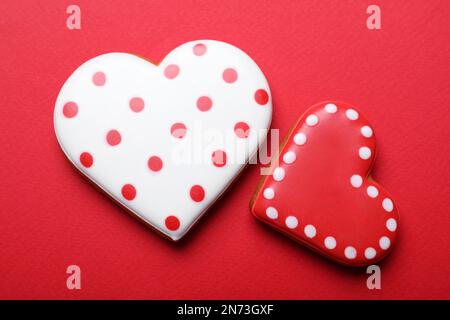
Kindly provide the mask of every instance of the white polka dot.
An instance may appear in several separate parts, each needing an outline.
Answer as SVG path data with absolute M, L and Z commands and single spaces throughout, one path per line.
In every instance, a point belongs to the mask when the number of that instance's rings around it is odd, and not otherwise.
M 325 111 L 329 113 L 336 113 L 337 111 L 337 106 L 334 104 L 330 104 L 332 103 L 325 105 Z
M 365 146 L 359 149 L 359 155 L 361 159 L 366 160 L 370 158 L 371 156 L 371 152 L 370 148 L 369 148 Z
M 358 112 L 356 110 L 352 109 L 348 109 L 347 111 L 346 109 L 346 115 L 348 119 L 353 120 L 357 120 L 359 116 Z
M 275 195 L 275 191 L 271 188 L 266 188 L 263 193 L 264 197 L 264 198 L 269 200 L 273 199 Z
M 331 250 L 335 248 L 336 246 L 336 241 L 334 237 L 330 236 L 329 236 L 325 238 L 324 243 L 324 244 L 326 248 Z
M 391 218 L 386 221 L 386 226 L 389 231 L 394 232 L 397 228 L 397 223 L 395 219 L 393 218 Z
M 285 176 L 285 172 L 283 168 L 279 167 L 278 167 L 274 170 L 273 175 L 274 180 L 279 181 L 283 180 Z
M 359 188 L 362 184 L 363 181 L 361 176 L 359 175 L 352 175 L 350 179 L 351 185 L 356 188 Z
M 389 238 L 385 236 L 384 236 L 382 237 L 381 237 L 379 241 L 379 245 L 381 249 L 386 250 L 390 247 L 390 243 L 391 243 Z
M 366 258 L 370 260 L 371 259 L 375 258 L 376 254 L 376 250 L 373 248 L 372 247 L 368 247 L 367 249 L 366 247 L 364 254 Z
M 318 123 L 319 119 L 316 115 L 313 114 L 309 115 L 306 119 L 306 124 L 309 126 L 314 126 Z
M 376 198 L 377 197 L 379 193 L 377 188 L 373 186 L 369 186 L 366 191 L 367 191 L 368 196 L 372 198 Z
M 393 210 L 393 203 L 391 199 L 387 198 L 385 198 L 382 203 L 382 207 L 388 212 L 392 212 Z
M 300 145 L 304 145 L 306 142 L 307 138 L 305 134 L 303 133 L 298 133 L 294 136 L 294 140 L 295 144 Z
M 356 258 L 357 252 L 355 248 L 351 246 L 347 246 L 349 247 L 346 247 L 344 251 L 345 257 L 351 260 Z
M 294 152 L 290 151 L 288 152 L 286 152 L 283 157 L 283 161 L 287 164 L 292 164 L 296 159 L 296 154 Z
M 361 128 L 361 133 L 364 137 L 368 138 L 372 137 L 373 133 L 372 128 L 366 125 Z
M 309 238 L 314 238 L 316 235 L 316 228 L 312 225 L 310 224 L 305 226 L 304 231 L 305 235 Z
M 298 225 L 298 219 L 296 217 L 292 216 L 288 216 L 285 221 L 286 226 L 290 229 L 295 229 Z
M 266 210 L 266 215 L 271 219 L 277 219 L 278 217 L 278 211 L 273 207 L 268 207 Z

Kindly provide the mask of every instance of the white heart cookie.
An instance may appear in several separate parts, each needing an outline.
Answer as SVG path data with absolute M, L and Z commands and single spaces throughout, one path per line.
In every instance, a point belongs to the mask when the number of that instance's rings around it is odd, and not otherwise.
M 135 55 L 123 53 L 109 53 L 94 58 L 81 65 L 67 80 L 59 93 L 54 110 L 54 123 L 56 135 L 61 147 L 73 165 L 115 200 L 142 220 L 173 240 L 179 240 L 231 183 L 264 140 L 271 121 L 272 108 L 269 86 L 262 72 L 253 60 L 241 50 L 226 43 L 209 40 L 203 40 L 186 43 L 172 51 L 158 66 Z

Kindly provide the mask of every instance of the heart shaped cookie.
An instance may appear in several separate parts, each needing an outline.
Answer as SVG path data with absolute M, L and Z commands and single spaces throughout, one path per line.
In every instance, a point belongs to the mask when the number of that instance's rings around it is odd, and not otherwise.
M 174 241 L 180 239 L 219 196 L 224 192 L 265 138 L 271 120 L 272 106 L 268 84 L 262 72 L 253 60 L 240 49 L 222 42 L 207 40 L 187 42 L 175 49 L 157 65 L 135 55 L 124 53 L 110 53 L 93 58 L 80 66 L 67 80 L 59 93 L 54 110 L 54 125 L 57 138 L 63 151 L 76 168 L 120 204 L 143 221 Z
M 373 164 L 376 151 L 375 139 L 372 127 L 356 108 L 346 103 L 324 102 L 313 106 L 304 113 L 290 131 L 282 145 L 278 156 L 271 162 L 270 175 L 263 177 L 251 203 L 251 210 L 257 218 L 325 256 L 346 265 L 357 266 L 372 264 L 386 256 L 393 248 L 398 225 L 398 211 L 390 195 L 370 177 L 370 171 Z

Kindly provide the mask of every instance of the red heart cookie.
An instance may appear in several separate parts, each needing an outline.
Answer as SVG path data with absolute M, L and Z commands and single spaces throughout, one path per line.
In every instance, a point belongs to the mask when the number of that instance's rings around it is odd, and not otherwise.
M 251 203 L 251 210 L 256 217 L 325 256 L 343 264 L 353 266 L 361 266 L 375 263 L 386 256 L 392 249 L 395 241 L 398 224 L 398 211 L 390 195 L 369 176 L 374 161 L 376 150 L 375 138 L 371 126 L 356 108 L 346 103 L 322 102 L 311 107 L 298 120 L 285 139 L 278 155 L 272 162 L 269 175 L 263 177 Z

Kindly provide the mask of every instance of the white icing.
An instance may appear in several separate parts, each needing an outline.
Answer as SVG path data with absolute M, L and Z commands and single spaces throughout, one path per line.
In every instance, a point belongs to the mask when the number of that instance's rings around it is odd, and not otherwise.
M 54 114 L 55 131 L 60 145 L 71 162 L 110 196 L 149 224 L 174 240 L 180 239 L 194 223 L 230 184 L 251 156 L 256 152 L 259 142 L 263 141 L 271 120 L 272 107 L 268 84 L 262 72 L 252 59 L 239 49 L 226 43 L 207 40 L 186 43 L 170 52 L 158 66 L 135 55 L 124 53 L 109 53 L 94 58 L 81 65 L 68 79 L 62 88 L 56 102 Z M 246 122 L 259 139 L 242 139 L 235 135 L 233 127 L 240 122 Z M 227 159 L 226 166 L 213 166 L 211 158 L 214 150 L 225 150 Z M 78 113 L 72 119 L 64 115 L 63 108 L 70 100 L 78 105 Z M 126 200 L 122 194 L 122 187 L 126 184 L 133 184 L 137 195 L 131 200 Z M 112 146 L 107 143 L 107 133 L 113 129 L 120 133 L 120 143 Z M 79 156 L 84 152 L 89 152 L 93 157 L 93 164 L 89 167 L 82 166 Z M 162 161 L 162 169 L 149 169 L 148 162 L 150 156 L 158 156 Z M 166 218 L 173 215 L 179 219 L 181 225 L 175 230 L 168 230 Z M 181 133 L 172 135 L 171 129 L 175 123 L 183 123 L 187 129 Z M 204 44 L 207 50 L 199 50 L 194 54 L 194 46 L 199 43 Z M 208 132 L 219 132 L 208 140 L 201 137 Z M 194 147 L 202 150 L 200 157 L 195 158 Z M 191 200 L 190 191 L 194 190 L 198 201 Z M 237 72 L 229 74 L 225 77 L 224 71 L 231 68 Z M 117 134 L 110 134 L 111 141 L 118 142 Z M 205 191 L 202 195 L 200 188 L 191 188 L 197 184 Z M 223 139 L 229 135 L 226 141 L 234 144 L 230 147 Z
M 286 226 L 290 229 L 295 229 L 298 225 L 298 219 L 296 217 L 292 216 L 288 216 L 285 221 Z

